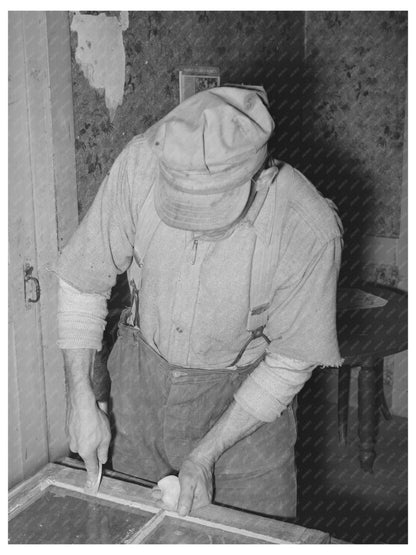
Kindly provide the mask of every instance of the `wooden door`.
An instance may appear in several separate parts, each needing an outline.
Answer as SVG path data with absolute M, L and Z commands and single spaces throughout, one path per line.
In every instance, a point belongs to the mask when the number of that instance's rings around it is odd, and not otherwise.
M 78 223 L 77 210 L 68 16 L 66 12 L 9 12 L 9 485 L 13 485 L 34 473 L 46 463 L 55 460 L 66 452 L 65 423 L 65 394 L 62 357 L 56 345 L 57 280 L 52 270 L 59 250 L 70 236 Z

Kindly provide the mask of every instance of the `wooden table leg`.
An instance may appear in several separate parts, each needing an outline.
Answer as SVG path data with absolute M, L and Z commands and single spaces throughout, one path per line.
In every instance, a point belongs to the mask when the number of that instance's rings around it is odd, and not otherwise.
M 385 420 L 391 420 L 392 416 L 389 409 L 385 396 L 384 391 L 384 375 L 383 371 L 384 363 L 384 359 L 381 358 L 376 361 L 374 367 L 376 374 L 376 391 L 377 399 L 376 403 L 378 408 L 381 412 Z
M 345 365 L 339 368 L 338 379 L 338 429 L 339 441 L 342 445 L 346 445 L 347 441 L 348 425 L 349 396 L 350 384 L 350 366 Z
M 376 421 L 376 378 L 373 366 L 373 362 L 368 361 L 360 369 L 358 380 L 358 413 L 359 427 L 358 432 L 360 443 L 360 464 L 362 469 L 367 472 L 373 472 L 373 464 L 375 459 Z

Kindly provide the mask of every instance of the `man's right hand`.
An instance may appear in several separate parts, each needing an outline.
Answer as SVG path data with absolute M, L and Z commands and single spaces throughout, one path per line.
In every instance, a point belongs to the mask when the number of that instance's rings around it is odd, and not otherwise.
M 93 483 L 96 481 L 99 469 L 99 463 L 103 464 L 107 461 L 109 444 L 111 439 L 111 435 L 109 423 L 107 416 L 97 405 L 94 398 L 84 399 L 71 399 L 70 395 L 67 410 L 67 433 L 69 441 L 69 446 L 72 452 L 78 453 L 84 461 L 88 476 L 87 480 Z
M 79 454 L 85 463 L 88 475 L 87 481 L 94 484 L 98 477 L 99 463 L 104 464 L 107 460 L 108 452 L 111 436 L 109 421 L 104 411 L 98 406 L 92 389 L 90 376 L 93 370 L 95 350 L 90 349 L 64 349 L 63 352 L 67 391 L 67 408 L 66 429 L 71 451 Z

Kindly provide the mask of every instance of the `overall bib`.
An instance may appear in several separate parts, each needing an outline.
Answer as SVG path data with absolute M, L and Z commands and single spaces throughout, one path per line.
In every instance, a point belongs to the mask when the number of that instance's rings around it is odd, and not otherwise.
M 234 369 L 218 369 L 185 368 L 170 364 L 147 344 L 138 328 L 126 324 L 128 310 L 122 314 L 117 341 L 111 353 L 108 363 L 112 384 L 111 389 L 113 413 L 115 427 L 112 459 L 114 469 L 141 478 L 156 482 L 167 474 L 177 474 L 183 461 L 231 403 L 235 392 L 253 369 L 259 364 L 258 360 L 247 366 Z M 292 405 L 276 421 L 264 424 L 249 436 L 239 441 L 221 455 L 215 465 L 214 474 L 214 502 L 271 516 L 294 517 L 296 513 L 296 478 L 294 456 L 294 446 L 296 439 L 296 424 Z

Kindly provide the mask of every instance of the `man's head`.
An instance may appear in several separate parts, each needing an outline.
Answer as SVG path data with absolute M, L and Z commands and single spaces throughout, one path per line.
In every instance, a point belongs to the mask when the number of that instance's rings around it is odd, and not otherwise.
M 244 210 L 250 195 L 252 177 L 263 167 L 267 154 L 267 142 L 275 126 L 267 107 L 267 97 L 263 87 L 247 87 L 227 86 L 211 89 L 194 95 L 178 106 L 147 132 L 147 138 L 159 161 L 159 173 L 155 189 L 155 206 L 160 218 L 170 226 L 195 231 L 210 231 L 227 228 L 239 217 Z

